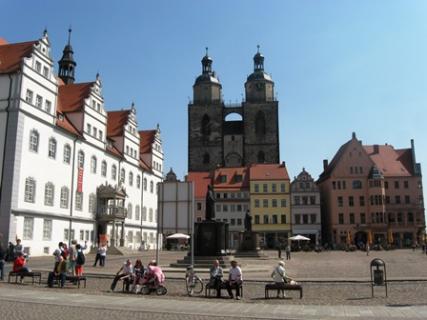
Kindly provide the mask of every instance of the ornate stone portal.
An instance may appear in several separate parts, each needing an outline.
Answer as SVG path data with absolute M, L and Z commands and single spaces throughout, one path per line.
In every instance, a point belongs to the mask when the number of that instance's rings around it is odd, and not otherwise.
M 106 239 L 107 239 L 107 228 L 108 224 L 112 224 L 112 235 L 109 244 L 109 253 L 113 253 L 115 252 L 114 248 L 118 246 L 123 247 L 124 245 L 124 222 L 127 215 L 127 210 L 125 207 L 125 202 L 127 195 L 123 187 L 115 187 L 106 184 L 98 187 L 97 194 L 98 203 L 96 216 L 97 226 L 97 240 L 98 244 Z M 117 232 L 120 228 L 120 238 L 117 242 Z

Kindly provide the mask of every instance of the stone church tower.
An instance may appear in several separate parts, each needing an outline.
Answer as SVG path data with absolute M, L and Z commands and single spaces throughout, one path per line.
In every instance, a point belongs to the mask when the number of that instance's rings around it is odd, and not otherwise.
M 218 167 L 238 167 L 256 163 L 279 163 L 279 138 L 278 115 L 278 103 L 274 97 L 274 83 L 268 74 L 264 72 L 264 56 L 258 51 L 254 57 L 254 72 L 249 75 L 245 84 L 245 101 L 238 105 L 227 105 L 223 103 L 221 91 L 222 87 L 212 68 L 212 61 L 207 52 L 202 61 L 202 74 L 197 78 L 193 87 L 193 102 L 188 105 L 188 122 L 189 152 L 188 157 L 189 171 L 210 171 Z M 238 120 L 227 120 L 227 115 L 237 114 Z

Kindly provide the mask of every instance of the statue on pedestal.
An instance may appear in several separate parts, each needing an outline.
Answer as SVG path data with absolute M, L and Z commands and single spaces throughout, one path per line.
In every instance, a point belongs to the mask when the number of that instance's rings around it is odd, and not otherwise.
M 252 230 L 252 218 L 250 214 L 249 215 L 249 210 L 247 210 L 245 217 L 244 223 L 245 231 L 247 231 L 251 232 Z
M 209 184 L 208 189 L 206 196 L 206 203 L 205 220 L 214 220 L 215 218 L 215 197 L 212 185 L 210 185 Z

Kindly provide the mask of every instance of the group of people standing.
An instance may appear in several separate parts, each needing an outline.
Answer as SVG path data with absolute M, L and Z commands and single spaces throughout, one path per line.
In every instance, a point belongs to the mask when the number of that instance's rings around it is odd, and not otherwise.
M 0 281 L 4 280 L 4 266 L 7 261 L 13 261 L 13 265 L 12 272 L 32 272 L 27 265 L 27 260 L 21 242 L 17 237 L 15 246 L 13 243 L 9 242 L 9 245 L 7 249 L 4 249 L 0 241 Z M 21 277 L 21 282 L 23 281 L 23 277 Z
M 84 251 L 87 247 L 87 243 L 85 242 L 84 246 L 78 244 L 76 240 L 72 240 L 69 248 L 66 243 L 59 242 L 58 247 L 53 253 L 54 259 L 54 266 L 53 271 L 49 273 L 48 280 L 48 286 L 52 288 L 55 277 L 58 277 L 60 282 L 60 286 L 64 287 L 67 273 L 73 276 L 83 276 L 83 266 L 85 263 L 85 258 Z

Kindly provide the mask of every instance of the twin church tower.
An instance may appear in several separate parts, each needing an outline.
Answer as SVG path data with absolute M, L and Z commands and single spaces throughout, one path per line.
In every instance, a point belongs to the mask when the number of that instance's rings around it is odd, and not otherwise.
M 188 157 L 189 171 L 211 171 L 218 167 L 239 167 L 257 163 L 279 163 L 279 138 L 278 105 L 274 95 L 274 83 L 271 77 L 264 70 L 264 56 L 259 52 L 259 48 L 253 59 L 254 63 L 254 72 L 247 77 L 245 85 L 245 100 L 240 104 L 227 105 L 222 101 L 221 84 L 212 68 L 212 59 L 206 54 L 202 60 L 202 74 L 198 76 L 193 87 L 193 100 L 188 107 L 188 120 L 189 153 Z M 237 114 L 238 120 L 226 120 L 230 114 Z

